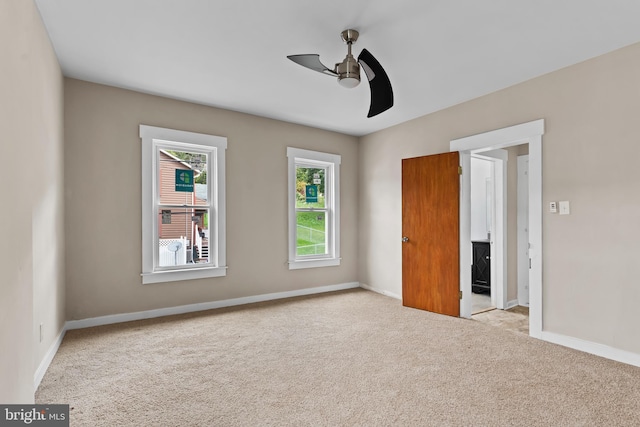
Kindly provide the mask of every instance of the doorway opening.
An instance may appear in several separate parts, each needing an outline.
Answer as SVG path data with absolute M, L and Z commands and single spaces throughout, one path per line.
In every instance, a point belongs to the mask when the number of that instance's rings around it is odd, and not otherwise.
M 471 155 L 494 156 L 494 151 L 518 145 L 528 144 L 529 158 L 527 211 L 528 217 L 528 245 L 529 318 L 529 335 L 539 338 L 542 330 L 542 205 L 541 194 L 542 172 L 542 158 L 541 147 L 544 130 L 544 119 L 450 141 L 450 151 L 459 151 L 462 171 L 471 171 Z M 471 271 L 469 267 L 472 263 L 471 224 L 471 180 L 470 173 L 462 173 L 461 178 L 460 205 L 460 288 L 462 295 L 460 302 L 460 316 L 470 318 L 472 313 Z M 496 275 L 502 274 L 502 279 L 496 278 L 496 283 L 504 283 L 496 289 L 496 306 L 503 309 L 512 302 L 506 301 L 507 295 L 504 286 L 506 263 L 506 250 L 500 254 L 496 253 L 500 245 L 496 245 L 495 261 L 502 261 L 502 267 L 496 267 Z M 503 249 L 507 247 L 504 230 L 502 237 L 498 236 L 499 223 L 505 220 L 499 218 L 500 214 L 504 216 L 506 211 L 499 208 L 495 214 L 496 226 L 494 240 L 500 239 Z M 503 161 L 502 167 L 493 169 L 505 171 L 507 161 Z M 503 179 L 502 188 L 501 193 L 506 189 Z M 517 306 L 519 298 L 512 303 Z M 498 180 L 497 174 L 493 177 Z
M 472 289 L 472 315 L 493 309 L 509 310 L 518 306 L 529 307 L 529 294 L 528 272 L 529 268 L 528 247 L 528 143 L 503 149 L 471 154 L 471 201 Z
M 470 222 L 472 253 L 471 277 L 472 283 L 472 314 L 495 309 L 498 305 L 497 291 L 502 285 L 502 277 L 497 277 L 501 266 L 498 247 L 501 231 L 496 234 L 497 228 L 496 213 L 501 209 L 500 190 L 496 184 L 496 170 L 501 167 L 499 159 L 496 163 L 492 157 L 472 153 L 470 162 L 471 188 L 470 186 L 471 213 Z

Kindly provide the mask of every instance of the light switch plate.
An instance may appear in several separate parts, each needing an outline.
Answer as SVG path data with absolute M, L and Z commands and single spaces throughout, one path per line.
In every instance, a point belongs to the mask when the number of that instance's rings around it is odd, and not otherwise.
M 558 212 L 557 207 L 557 202 L 550 202 L 549 205 L 549 209 L 551 213 L 556 213 Z
M 569 215 L 570 213 L 570 205 L 569 201 L 560 201 L 559 204 L 559 214 L 562 215 Z

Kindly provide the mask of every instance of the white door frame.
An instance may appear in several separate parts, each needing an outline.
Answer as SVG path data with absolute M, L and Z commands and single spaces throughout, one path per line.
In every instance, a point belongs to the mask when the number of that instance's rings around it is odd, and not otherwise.
M 529 271 L 530 296 L 529 315 L 529 332 L 532 337 L 540 338 L 543 324 L 542 313 L 542 136 L 544 132 L 544 118 L 534 121 L 450 141 L 450 151 L 460 151 L 460 162 L 464 172 L 461 176 L 460 201 L 460 288 L 462 295 L 460 306 L 461 317 L 470 318 L 472 310 L 471 295 L 471 269 L 470 214 L 470 157 L 472 152 L 491 150 L 528 143 L 529 147 L 529 230 L 531 267 Z
M 529 302 L 528 266 L 529 262 L 528 247 L 528 167 L 529 155 L 521 155 L 517 157 L 517 256 L 517 294 L 518 304 L 528 306 Z

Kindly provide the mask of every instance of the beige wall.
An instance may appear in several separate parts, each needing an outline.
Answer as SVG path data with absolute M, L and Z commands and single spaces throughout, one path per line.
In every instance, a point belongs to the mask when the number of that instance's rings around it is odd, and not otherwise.
M 0 198 L 3 202 L 0 217 L 2 243 L 0 249 L 0 403 L 31 403 L 34 399 L 34 373 L 64 326 L 64 252 L 62 180 L 63 176 L 63 142 L 62 111 L 63 82 L 61 72 L 38 12 L 32 1 L 1 1 L 0 6 L 0 127 L 2 131 L 2 144 L 3 166 L 0 170 Z M 44 335 L 41 343 L 39 335 L 39 326 L 42 322 Z
M 401 158 L 449 151 L 450 140 L 538 119 L 545 118 L 546 132 L 543 138 L 543 207 L 550 201 L 570 200 L 572 214 L 565 217 L 543 211 L 543 330 L 602 344 L 640 354 L 640 325 L 635 314 L 640 295 L 636 265 L 640 238 L 640 175 L 637 171 L 637 162 L 640 157 L 640 139 L 635 128 L 640 110 L 640 43 L 412 121 L 363 137 L 360 146 L 360 213 L 359 277 L 361 282 L 378 290 L 396 295 L 401 295 Z
M 321 130 L 65 78 L 65 172 L 67 255 L 67 315 L 69 320 L 206 302 L 357 281 L 357 246 L 358 192 L 357 188 L 358 138 Z M 227 249 L 228 275 L 221 278 L 141 285 L 141 142 L 138 135 L 138 124 L 144 124 L 228 137 L 227 162 Z M 287 264 L 287 146 L 342 154 L 341 179 L 342 227 L 341 242 L 342 266 L 289 271 Z

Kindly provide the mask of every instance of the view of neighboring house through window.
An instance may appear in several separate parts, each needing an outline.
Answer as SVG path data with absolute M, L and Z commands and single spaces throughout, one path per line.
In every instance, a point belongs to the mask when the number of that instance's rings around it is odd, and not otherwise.
M 159 252 L 158 267 L 168 267 L 196 263 L 209 263 L 209 238 L 208 219 L 210 212 L 208 201 L 207 180 L 208 154 L 187 151 L 167 150 L 159 148 L 158 152 L 159 210 L 158 231 L 159 243 L 158 241 Z
M 289 147 L 287 152 L 289 163 L 289 268 L 293 269 L 340 265 L 339 237 L 339 174 L 340 156 L 331 154 L 293 148 Z
M 150 283 L 208 277 L 222 276 L 226 274 L 225 250 L 224 165 L 226 138 L 214 136 L 141 125 L 140 130 L 143 146 L 143 283 Z

